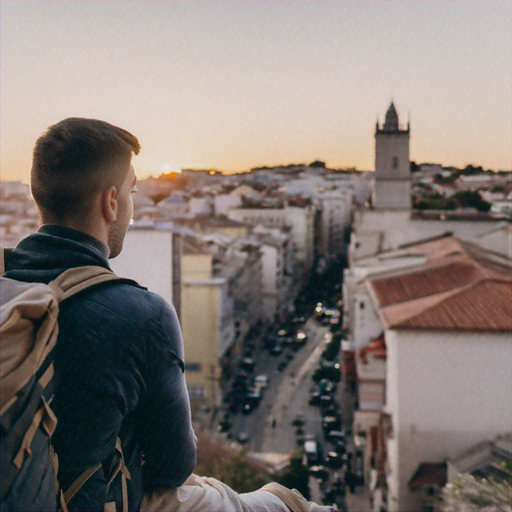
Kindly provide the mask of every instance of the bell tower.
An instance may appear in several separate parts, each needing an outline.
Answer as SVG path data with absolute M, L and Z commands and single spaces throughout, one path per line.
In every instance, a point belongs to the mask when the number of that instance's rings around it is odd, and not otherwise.
M 392 101 L 386 114 L 384 125 L 380 125 L 377 120 L 375 136 L 376 141 L 375 152 L 375 185 L 373 203 L 375 210 L 411 210 L 411 185 L 409 151 L 410 129 L 409 122 L 406 127 L 400 126 L 398 114 Z

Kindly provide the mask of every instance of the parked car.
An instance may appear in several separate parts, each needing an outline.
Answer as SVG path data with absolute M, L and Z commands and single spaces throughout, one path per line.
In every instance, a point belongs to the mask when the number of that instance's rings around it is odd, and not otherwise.
M 304 455 L 306 459 L 306 464 L 311 467 L 319 462 L 321 456 L 320 454 L 320 450 L 318 442 L 314 439 L 306 439 L 304 443 Z
M 302 331 L 300 330 L 296 333 L 295 340 L 295 344 L 299 346 L 303 346 L 308 340 L 308 336 Z
M 263 389 L 264 389 L 267 387 L 268 383 L 268 376 L 266 375 L 258 375 L 254 377 L 253 382 L 258 385 Z
M 236 440 L 242 444 L 248 442 L 249 438 L 248 434 L 244 432 L 240 432 L 236 437 Z
M 321 406 L 325 406 L 326 407 L 330 406 L 333 402 L 333 395 L 323 394 L 321 396 L 320 394 L 319 402 Z
M 309 471 L 311 475 L 324 481 L 327 480 L 328 475 L 327 471 L 323 465 L 314 465 L 309 468 Z
M 326 438 L 333 443 L 335 443 L 339 445 L 345 445 L 346 443 L 346 433 L 338 429 L 334 429 L 329 431 L 326 434 Z
M 325 459 L 325 464 L 327 467 L 334 468 L 340 468 L 343 464 L 343 459 L 342 454 L 337 452 L 338 451 L 329 451 Z
M 334 416 L 327 416 L 323 418 L 322 422 L 322 426 L 325 432 L 331 431 L 333 430 L 338 431 L 341 429 L 342 423 L 341 418 Z
M 241 362 L 240 365 L 241 368 L 249 372 L 253 371 L 255 365 L 254 360 L 252 357 L 244 357 Z
M 307 402 L 311 405 L 318 405 L 320 402 L 320 392 L 316 391 L 312 391 L 314 392 L 311 392 L 309 398 L 309 402 Z
M 270 355 L 275 356 L 277 356 L 281 354 L 283 350 L 281 345 L 280 344 L 276 344 L 271 348 L 270 353 Z

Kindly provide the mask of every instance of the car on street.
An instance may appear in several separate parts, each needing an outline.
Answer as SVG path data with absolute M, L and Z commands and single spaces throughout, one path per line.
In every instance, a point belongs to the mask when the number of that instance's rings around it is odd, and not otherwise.
M 244 370 L 251 372 L 253 371 L 255 364 L 254 359 L 251 357 L 244 357 L 241 362 L 240 367 Z
M 318 405 L 320 402 L 320 392 L 316 391 L 312 391 L 309 396 L 309 402 L 307 402 L 311 405 Z
M 284 371 L 284 370 L 287 366 L 288 365 L 288 361 L 286 360 L 284 360 L 280 362 L 277 368 L 277 371 L 280 372 Z
M 309 472 L 313 477 L 318 478 L 322 480 L 326 481 L 328 476 L 328 472 L 326 469 L 323 465 L 314 465 L 309 468 Z
M 333 396 L 328 394 L 321 394 L 319 400 L 320 405 L 326 407 L 330 406 L 333 402 Z
M 281 345 L 279 344 L 275 344 L 270 350 L 270 355 L 275 356 L 277 356 L 281 354 L 283 350 Z
M 340 468 L 343 464 L 344 463 L 342 454 L 335 451 L 329 451 L 325 459 L 325 464 L 327 467 L 334 468 Z
M 316 464 L 320 461 L 321 457 L 321 449 L 317 440 L 310 436 L 306 436 L 304 443 L 304 454 L 307 466 L 312 466 Z
M 296 342 L 298 345 L 302 345 L 306 343 L 308 339 L 308 336 L 302 331 L 298 331 L 296 335 Z
M 341 418 L 336 416 L 325 416 L 322 421 L 322 426 L 325 432 L 331 431 L 336 430 L 334 431 L 338 431 L 341 429 L 342 423 Z
M 269 380 L 267 375 L 256 375 L 253 380 L 254 384 L 259 386 L 261 389 L 265 389 L 268 385 Z
M 309 395 L 309 405 L 318 405 L 320 402 L 320 392 L 318 391 L 312 391 Z
M 346 435 L 344 431 L 338 430 L 332 429 L 334 430 L 331 430 L 326 433 L 326 437 L 330 442 L 335 443 L 339 445 L 345 445 L 347 441 L 346 440 Z
M 247 442 L 248 442 L 249 438 L 248 434 L 244 432 L 240 432 L 236 437 L 236 439 L 239 443 L 243 444 Z

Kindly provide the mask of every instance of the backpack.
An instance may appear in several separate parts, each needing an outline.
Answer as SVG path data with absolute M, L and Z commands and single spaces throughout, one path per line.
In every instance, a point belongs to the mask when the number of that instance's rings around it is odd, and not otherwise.
M 97 266 L 87 266 L 68 269 L 48 284 L 23 282 L 4 277 L 4 249 L 0 251 L 1 265 L 0 290 L 1 303 L 0 344 L 0 377 L 1 475 L 1 512 L 34 510 L 34 505 L 8 495 L 16 486 L 22 495 L 27 481 L 38 488 L 43 482 L 30 480 L 30 467 L 34 467 L 34 457 L 50 458 L 56 479 L 48 484 L 48 497 L 52 492 L 57 496 L 55 508 L 67 511 L 67 504 L 77 492 L 98 469 L 102 467 L 101 463 L 84 471 L 65 492 L 60 491 L 57 480 L 58 462 L 50 442 L 58 420 L 50 407 L 52 386 L 54 350 L 58 334 L 59 304 L 83 292 L 110 282 L 126 282 L 137 284 L 130 280 L 120 278 L 107 269 Z M 110 483 L 120 472 L 122 479 L 123 511 L 128 509 L 126 480 L 131 478 L 124 462 L 120 440 L 116 439 L 116 451 L 109 478 Z

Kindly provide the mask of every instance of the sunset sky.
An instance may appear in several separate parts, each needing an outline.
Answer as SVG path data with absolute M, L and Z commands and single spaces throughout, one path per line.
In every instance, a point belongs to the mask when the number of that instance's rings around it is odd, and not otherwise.
M 97 1 L 1 0 L 1 27 L 0 93 L 1 179 L 28 181 L 33 143 L 50 124 L 71 116 L 99 118 L 128 129 L 140 139 L 142 152 L 133 162 L 140 177 L 186 167 L 219 169 L 230 172 L 261 166 L 324 160 L 330 166 L 373 170 L 375 121 L 383 117 L 392 98 L 403 121 L 411 120 L 411 160 L 461 166 L 471 163 L 496 170 L 511 170 L 511 1 L 409 1 L 277 0 Z

